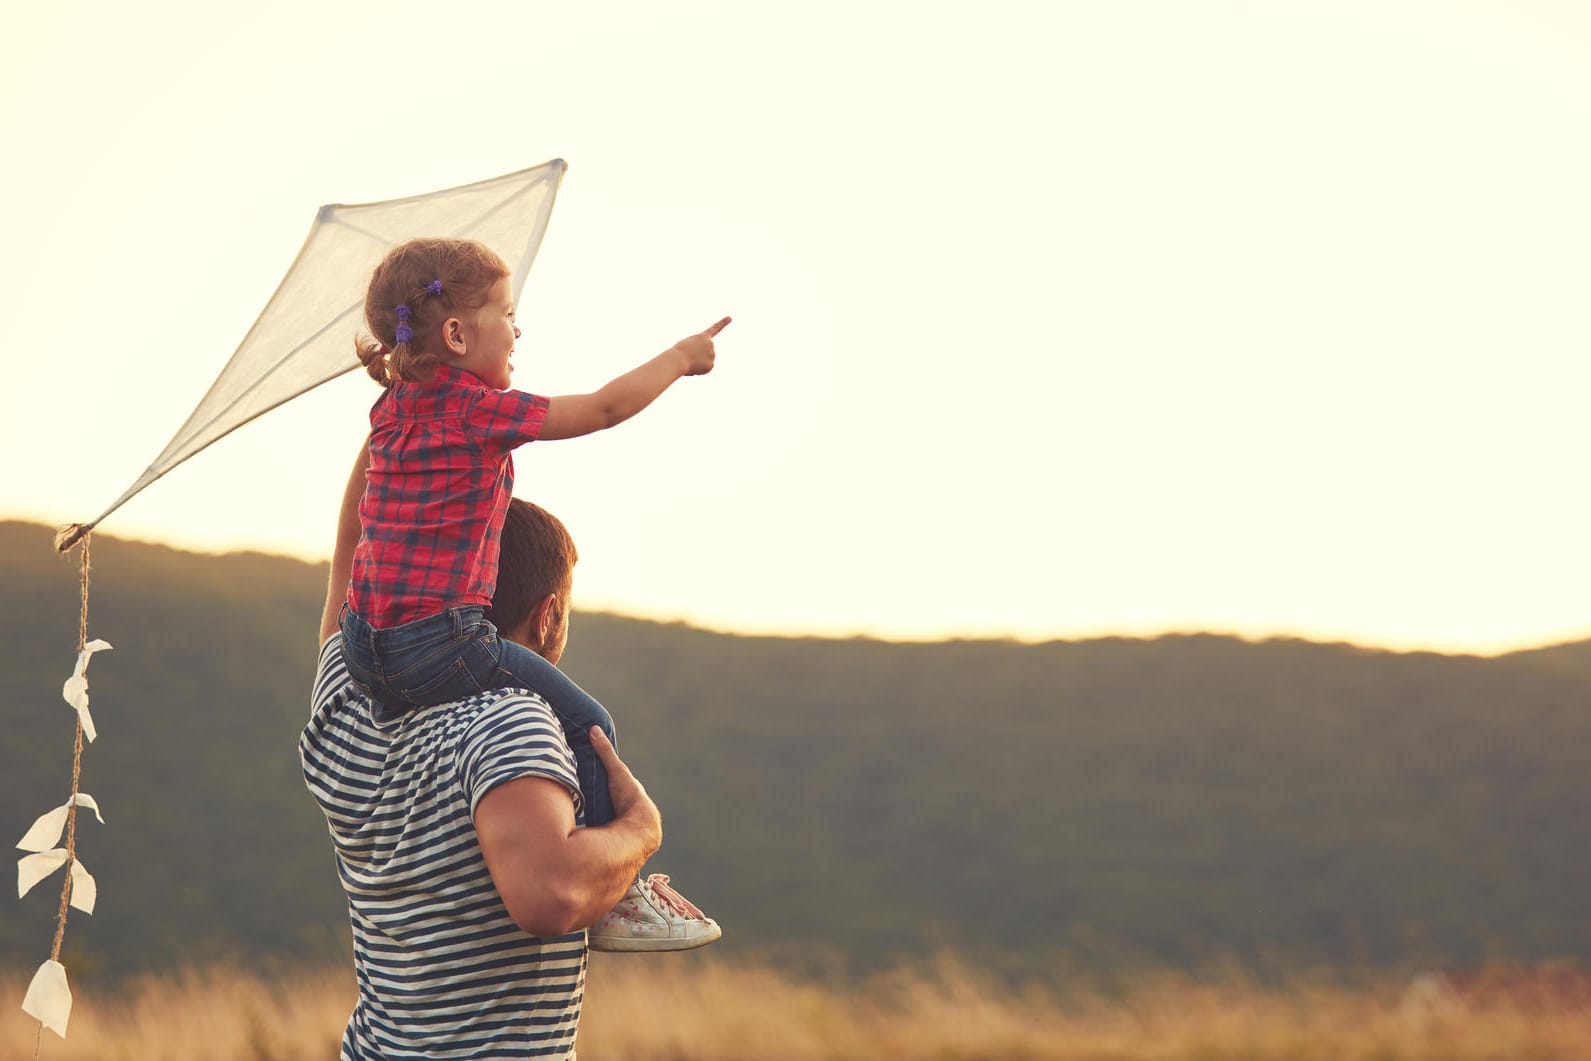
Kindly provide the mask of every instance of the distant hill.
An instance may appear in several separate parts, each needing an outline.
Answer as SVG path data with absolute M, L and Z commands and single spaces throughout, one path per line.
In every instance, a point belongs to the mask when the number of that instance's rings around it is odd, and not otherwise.
M 565 669 L 615 711 L 624 754 L 664 809 L 667 837 L 653 869 L 667 872 L 727 927 L 722 950 L 865 965 L 951 946 L 1001 968 L 1034 969 L 1055 961 L 1192 965 L 1231 955 L 1251 963 L 1378 963 L 1568 956 L 1591 962 L 1591 642 L 1487 659 L 1209 636 L 1025 644 L 983 640 L 931 644 L 732 636 L 603 614 L 578 614 Z M 107 825 L 83 821 L 80 853 L 101 886 L 99 911 L 71 918 L 67 942 L 78 968 L 118 972 L 214 957 L 342 953 L 346 915 L 323 826 L 299 778 L 294 742 L 304 718 L 326 568 L 255 554 L 204 556 L 95 536 L 91 634 L 115 644 L 90 669 L 99 741 L 86 750 L 82 785 L 103 803 Z M 59 694 L 76 652 L 76 564 L 52 555 L 48 527 L 0 522 L 0 833 L 16 837 L 69 791 L 72 719 Z M 29 968 L 48 953 L 60 885 L 53 880 L 0 909 L 0 964 Z

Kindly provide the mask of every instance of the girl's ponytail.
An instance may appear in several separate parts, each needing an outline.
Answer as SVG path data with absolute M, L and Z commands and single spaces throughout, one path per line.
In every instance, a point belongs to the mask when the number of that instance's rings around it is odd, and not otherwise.
M 387 363 L 388 349 L 371 338 L 355 338 L 355 347 L 358 358 L 370 376 L 384 387 L 390 386 L 391 380 Z

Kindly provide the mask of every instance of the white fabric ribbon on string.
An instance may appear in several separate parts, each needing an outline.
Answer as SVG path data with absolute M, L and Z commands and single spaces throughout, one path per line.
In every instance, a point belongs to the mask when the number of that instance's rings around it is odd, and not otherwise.
M 68 802 L 40 816 L 16 845 L 18 849 L 31 852 L 45 852 L 57 846 L 64 830 L 73 800 Z M 77 805 L 91 809 L 100 823 L 104 825 L 104 819 L 99 807 L 93 797 L 85 793 L 79 793 L 75 799 Z
M 72 1006 L 72 996 L 67 982 L 66 971 L 59 961 L 47 960 L 37 970 L 27 990 L 22 1006 L 25 1012 L 64 1039 Z
M 86 669 L 90 658 L 95 652 L 113 648 L 107 641 L 97 639 L 86 644 L 79 654 L 73 675 L 63 684 L 63 696 L 67 703 L 76 709 L 87 739 L 92 743 L 97 737 L 92 718 L 89 712 L 88 685 L 86 677 Z
M 93 914 L 97 899 L 97 884 L 80 860 L 74 859 L 70 871 L 72 882 L 70 905 L 87 914 Z
M 63 848 L 56 848 L 48 851 L 27 855 L 18 861 L 18 898 L 24 897 L 35 885 L 67 863 L 71 855 Z M 71 872 L 72 886 L 70 906 L 92 915 L 97 899 L 97 884 L 79 860 L 71 858 Z

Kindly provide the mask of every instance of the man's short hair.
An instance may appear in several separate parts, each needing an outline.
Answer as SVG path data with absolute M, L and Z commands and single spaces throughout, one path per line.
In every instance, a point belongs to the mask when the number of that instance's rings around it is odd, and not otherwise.
M 487 615 L 500 632 L 514 630 L 524 623 L 536 605 L 549 594 L 556 594 L 566 605 L 572 586 L 572 569 L 578 557 L 573 540 L 563 523 L 541 507 L 517 498 L 511 498 L 502 529 L 497 585 Z

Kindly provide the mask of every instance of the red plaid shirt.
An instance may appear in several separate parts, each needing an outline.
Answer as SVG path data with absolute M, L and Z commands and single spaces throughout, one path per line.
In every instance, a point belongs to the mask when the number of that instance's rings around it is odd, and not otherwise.
M 391 628 L 463 604 L 489 604 L 497 578 L 501 529 L 513 486 L 512 449 L 538 437 L 550 405 L 547 398 L 517 391 L 492 389 L 471 374 L 443 366 L 432 383 L 394 383 L 372 407 L 367 484 L 359 509 L 362 531 L 354 556 L 348 603 L 357 614 L 378 629 Z

